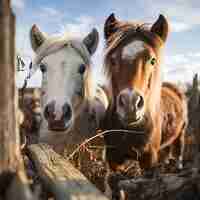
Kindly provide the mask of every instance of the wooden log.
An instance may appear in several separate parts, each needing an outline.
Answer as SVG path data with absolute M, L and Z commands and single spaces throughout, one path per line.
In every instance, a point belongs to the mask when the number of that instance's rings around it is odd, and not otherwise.
M 57 200 L 66 200 L 70 199 L 77 200 L 75 199 L 82 200 L 106 200 L 107 198 L 88 181 L 78 170 L 73 167 L 71 163 L 52 150 L 50 146 L 46 144 L 35 144 L 28 147 L 28 153 L 29 157 L 34 164 L 35 167 L 39 176 L 45 185 L 51 192 Z
M 197 171 L 193 170 L 186 170 L 179 174 L 159 174 L 159 176 L 152 178 L 148 178 L 142 177 L 134 179 L 125 180 L 119 181 L 118 186 L 119 188 L 118 193 L 120 190 L 121 196 L 121 200 L 122 198 L 123 200 L 126 195 L 126 199 L 130 200 L 135 199 L 140 200 L 144 199 L 153 200 L 163 200 L 168 199 L 172 200 L 187 199 L 199 199 L 200 197 L 200 175 Z

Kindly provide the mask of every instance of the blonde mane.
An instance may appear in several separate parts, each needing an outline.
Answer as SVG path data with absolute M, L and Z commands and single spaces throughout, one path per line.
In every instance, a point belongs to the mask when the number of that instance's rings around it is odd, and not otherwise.
M 59 35 L 50 36 L 46 36 L 46 38 L 44 42 L 36 51 L 35 58 L 33 59 L 31 73 L 30 71 L 30 76 L 32 76 L 34 74 L 38 67 L 38 65 L 44 57 L 45 57 L 59 50 L 68 45 L 69 45 L 76 50 L 83 59 L 86 65 L 89 65 L 90 63 L 90 55 L 88 51 L 82 42 L 81 39 L 73 37 L 71 34 L 65 34 L 61 36 Z

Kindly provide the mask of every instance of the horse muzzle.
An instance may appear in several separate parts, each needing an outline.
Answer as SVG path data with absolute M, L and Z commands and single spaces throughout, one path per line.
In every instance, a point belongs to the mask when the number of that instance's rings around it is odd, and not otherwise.
M 52 103 L 47 104 L 44 110 L 44 116 L 48 123 L 48 128 L 49 130 L 58 131 L 64 131 L 68 129 L 71 126 L 72 122 L 72 110 L 70 105 L 66 103 L 63 105 L 61 110 L 57 111 L 56 112 L 55 102 L 50 102 Z
M 117 97 L 116 111 L 118 115 L 120 120 L 125 124 L 127 125 L 132 124 L 139 124 L 142 119 L 143 119 L 144 113 L 144 98 L 137 92 L 132 89 L 127 88 L 127 89 L 122 90 L 118 96 Z

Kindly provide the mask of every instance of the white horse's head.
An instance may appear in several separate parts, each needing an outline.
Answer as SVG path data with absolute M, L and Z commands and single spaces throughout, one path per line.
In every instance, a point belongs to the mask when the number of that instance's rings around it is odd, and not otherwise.
M 89 98 L 90 94 L 90 75 L 91 71 L 90 66 L 90 60 L 91 56 L 96 50 L 98 44 L 99 38 L 97 30 L 93 29 L 82 41 L 68 36 L 58 37 L 49 36 L 39 30 L 37 26 L 33 24 L 30 34 L 32 48 L 37 55 L 33 61 L 32 70 L 33 72 L 39 67 L 42 73 L 42 104 L 44 116 L 48 123 L 49 130 L 63 131 L 72 125 L 74 120 L 80 111 L 84 102 L 85 98 Z

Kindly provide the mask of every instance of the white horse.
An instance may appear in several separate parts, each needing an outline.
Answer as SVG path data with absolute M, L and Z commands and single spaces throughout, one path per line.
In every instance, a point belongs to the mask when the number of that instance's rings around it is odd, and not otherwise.
M 93 29 L 82 41 L 67 34 L 61 37 L 62 36 L 50 36 L 40 31 L 36 25 L 33 26 L 30 32 L 30 36 L 32 48 L 36 55 L 32 65 L 32 73 L 34 73 L 39 67 L 42 73 L 42 99 L 42 108 L 45 120 L 43 120 L 41 132 L 40 136 L 42 141 L 46 141 L 55 146 L 56 147 L 60 147 L 58 151 L 62 151 L 64 146 L 71 145 L 82 142 L 85 139 L 94 135 L 99 121 L 103 116 L 108 105 L 108 102 L 105 94 L 102 89 L 98 88 L 96 93 L 93 92 L 91 77 L 91 57 L 97 49 L 99 38 L 97 30 Z

